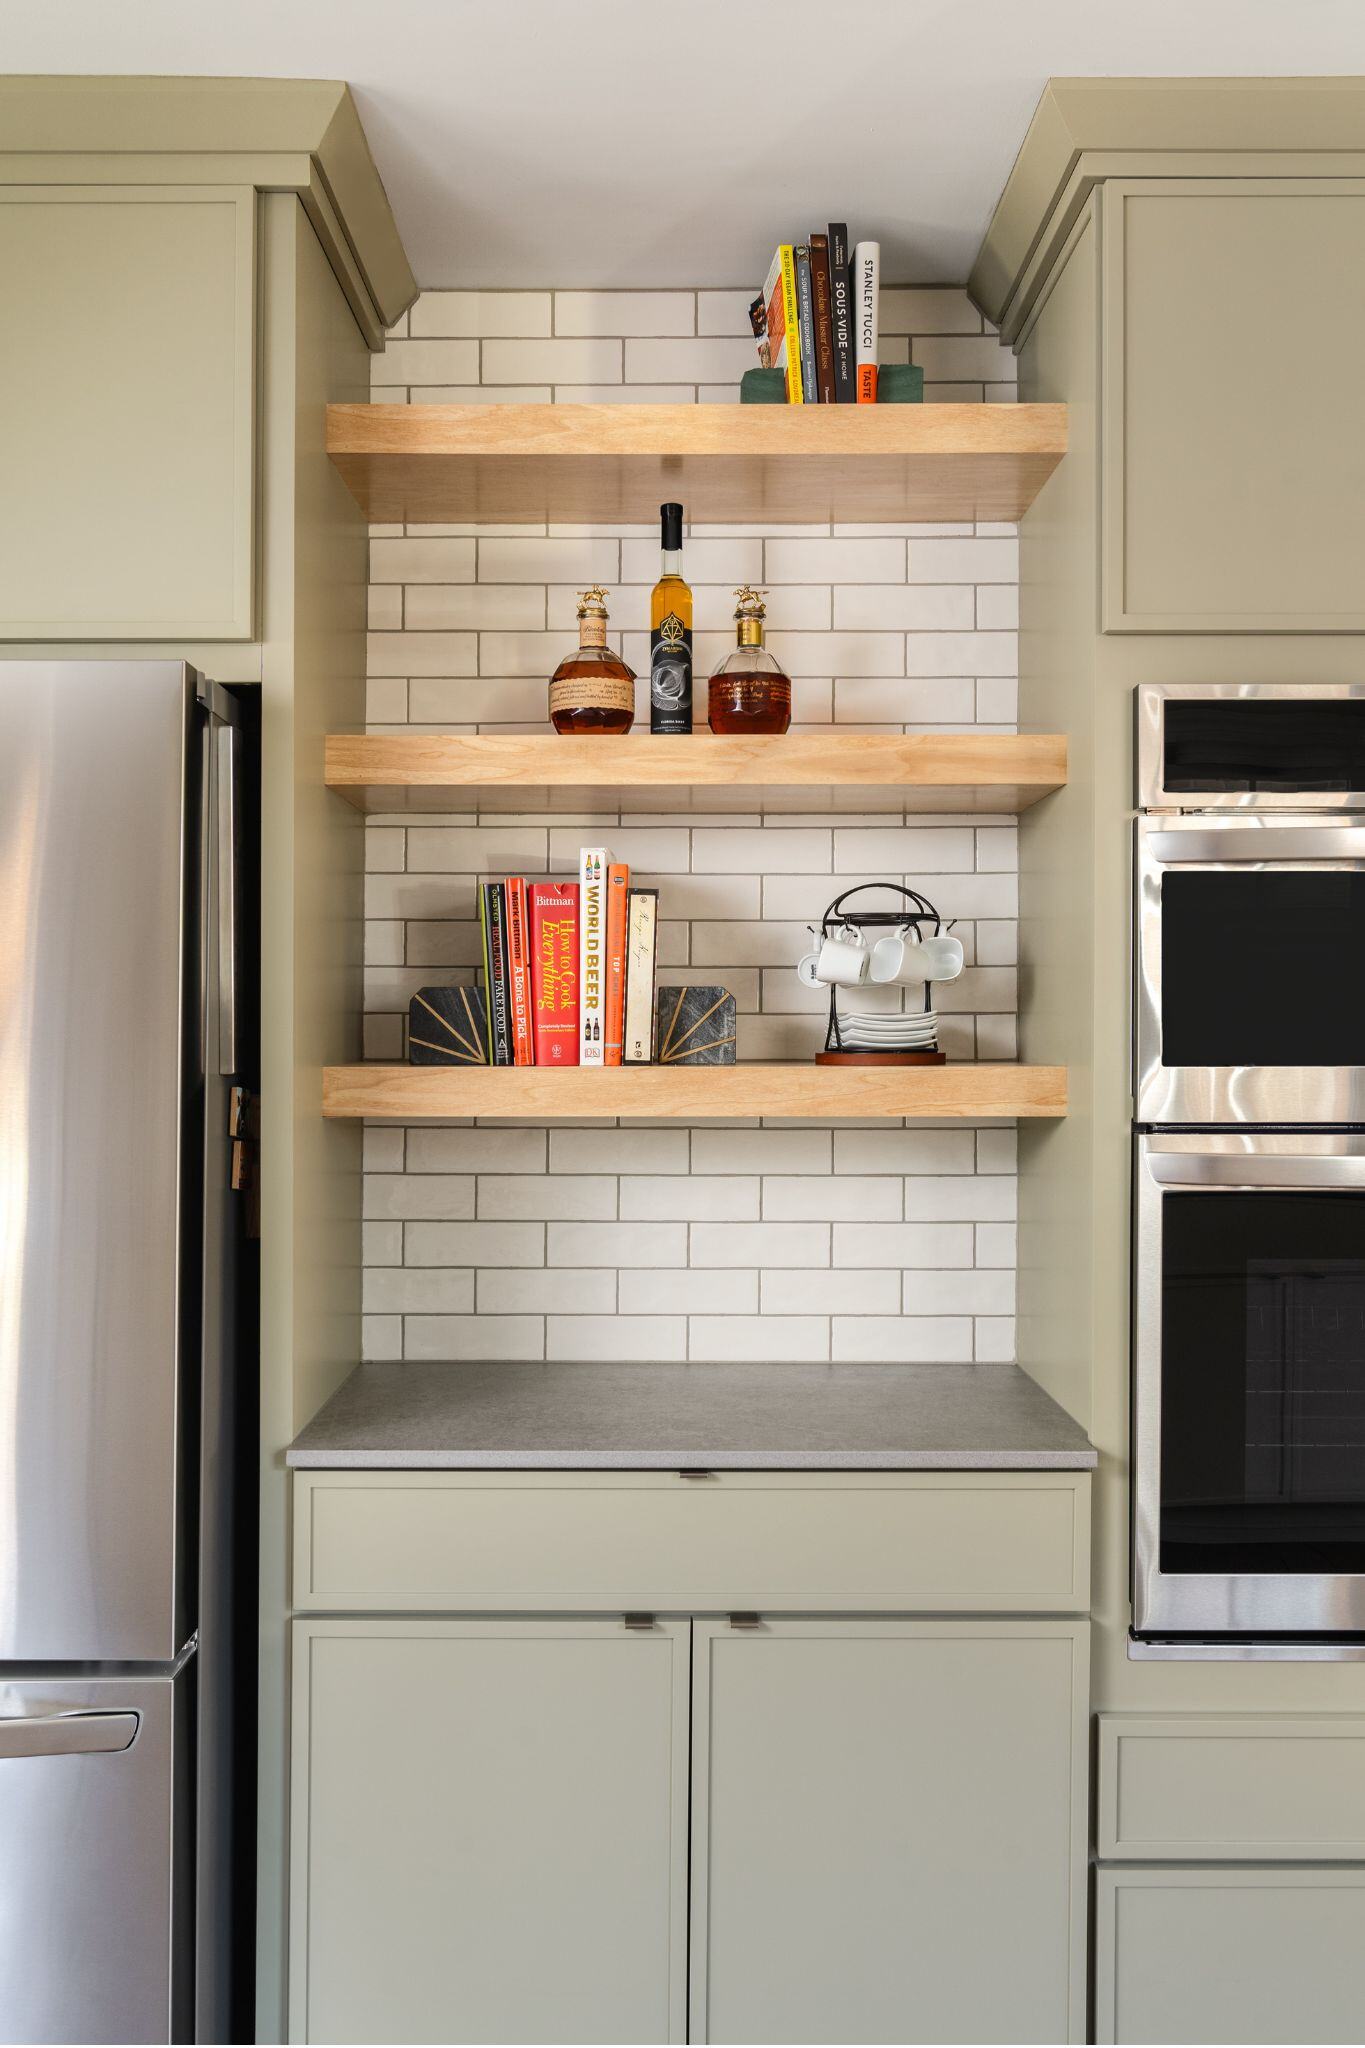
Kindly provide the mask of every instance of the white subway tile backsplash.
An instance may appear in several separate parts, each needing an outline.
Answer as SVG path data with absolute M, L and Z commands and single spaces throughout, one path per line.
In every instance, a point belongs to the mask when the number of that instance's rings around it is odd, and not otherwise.
M 646 1222 L 636 1221 L 592 1223 L 558 1221 L 547 1225 L 546 1264 L 552 1267 L 637 1266 L 677 1267 L 686 1265 L 688 1225 L 681 1221 Z
M 444 583 L 472 582 L 476 568 L 476 544 L 473 538 L 372 538 L 370 542 L 370 577 L 374 584 Z
M 551 331 L 551 293 L 510 291 L 437 291 L 424 292 L 410 311 L 409 331 L 414 337 L 453 336 L 484 338 L 496 336 L 548 336 Z
M 544 339 L 488 339 L 482 343 L 482 383 L 487 384 L 563 383 L 594 384 L 619 383 L 622 372 L 622 341 L 618 338 L 566 338 Z
M 832 1320 L 832 1355 L 835 1361 L 903 1363 L 947 1363 L 972 1361 L 973 1324 L 969 1317 L 936 1317 L 896 1316 L 881 1318 L 835 1316 Z
M 798 1220 L 900 1220 L 903 1213 L 903 1182 L 898 1178 L 887 1177 L 875 1178 L 844 1175 L 839 1177 L 767 1176 L 762 1183 L 762 1213 L 765 1221 Z
M 747 1224 L 695 1223 L 690 1226 L 690 1263 L 695 1267 L 753 1266 L 811 1268 L 829 1264 L 830 1226 L 827 1222 L 803 1223 L 762 1223 Z
M 389 342 L 382 353 L 371 360 L 371 378 L 374 385 L 416 385 L 476 384 L 480 381 L 479 362 L 480 343 L 473 339 L 404 339 Z
M 365 1137 L 363 1353 L 376 1358 L 996 1359 L 1014 1355 L 1013 1128 L 769 1125 L 731 1120 L 693 1128 L 586 1120 L 578 1125 L 370 1126 Z M 797 985 L 791 967 L 830 898 L 855 882 L 893 877 L 921 886 L 958 925 L 970 965 L 937 995 L 949 1057 L 1014 1057 L 1018 902 L 1014 824 L 916 816 L 617 814 L 382 817 L 366 826 L 366 1056 L 402 1059 L 408 994 L 427 981 L 472 980 L 480 954 L 476 882 L 510 873 L 573 875 L 582 843 L 604 843 L 660 894 L 661 962 L 669 978 L 728 985 L 740 1005 L 741 1057 L 808 1059 L 823 1039 L 825 1003 Z M 953 525 L 687 526 L 683 566 L 693 586 L 698 719 L 705 721 L 705 675 L 733 642 L 733 587 L 746 580 L 769 589 L 769 645 L 794 677 L 797 730 L 1012 730 L 1017 716 L 1017 531 L 1011 524 Z M 519 524 L 371 529 L 369 721 L 373 730 L 545 731 L 547 676 L 574 640 L 576 592 L 594 581 L 609 589 L 612 638 L 637 670 L 637 734 L 648 746 L 646 605 L 660 559 L 651 519 L 631 527 Z M 755 360 L 744 291 L 551 291 L 425 293 L 374 368 L 374 395 L 439 402 L 711 402 L 736 399 L 739 374 Z M 958 287 L 890 287 L 882 294 L 883 358 L 922 362 L 930 401 L 1013 397 L 1013 363 Z
M 753 337 L 704 337 L 655 339 L 626 338 L 624 379 L 633 386 L 679 381 L 695 384 L 704 381 L 733 381 L 736 385 L 744 370 L 757 365 Z
M 704 1315 L 690 1317 L 688 1328 L 688 1357 L 696 1361 L 747 1361 L 820 1362 L 829 1359 L 828 1324 L 820 1317 L 765 1314 L 759 1317 Z
M 405 603 L 405 626 L 408 631 L 423 629 L 475 630 L 508 628 L 542 630 L 545 624 L 545 595 L 542 586 L 522 584 L 500 586 L 486 583 L 446 584 L 415 584 L 407 593 Z
M 692 335 L 696 318 L 695 293 L 680 291 L 583 291 L 561 290 L 554 293 L 554 334 L 566 336 L 667 336 Z
M 565 1361 L 597 1359 L 636 1361 L 681 1361 L 687 1357 L 687 1325 L 682 1317 L 654 1316 L 633 1317 L 619 1312 L 608 1316 L 550 1315 L 547 1319 L 547 1358 Z
M 489 1268 L 478 1271 L 476 1305 L 481 1314 L 494 1315 L 548 1313 L 575 1314 L 613 1314 L 617 1306 L 618 1275 L 604 1268 L 567 1271 L 563 1269 Z
M 902 1275 L 899 1270 L 859 1270 L 856 1275 L 833 1269 L 802 1272 L 779 1270 L 760 1273 L 760 1298 L 763 1315 L 776 1314 L 823 1316 L 835 1314 L 852 1315 L 894 1315 L 900 1311 Z

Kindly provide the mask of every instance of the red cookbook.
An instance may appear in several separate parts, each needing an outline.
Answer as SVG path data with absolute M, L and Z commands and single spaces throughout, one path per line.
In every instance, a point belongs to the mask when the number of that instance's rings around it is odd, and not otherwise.
M 578 887 L 576 883 L 534 882 L 527 886 L 533 1017 L 534 1061 L 536 1065 L 578 1065 L 579 996 L 578 985 Z

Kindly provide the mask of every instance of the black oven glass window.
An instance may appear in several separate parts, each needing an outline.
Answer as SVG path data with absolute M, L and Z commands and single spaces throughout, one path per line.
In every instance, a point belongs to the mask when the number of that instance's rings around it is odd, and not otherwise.
M 1160 1559 L 1162 1571 L 1178 1573 L 1359 1573 L 1365 1570 L 1365 1192 L 1168 1193 L 1163 1199 L 1163 1264 Z
M 1365 790 L 1365 700 L 1171 700 L 1164 705 L 1164 783 L 1169 792 L 1332 792 Z
M 1167 1067 L 1291 1066 L 1365 1066 L 1365 872 L 1314 867 L 1276 870 L 1169 869 L 1161 882 L 1161 992 L 1162 1064 Z

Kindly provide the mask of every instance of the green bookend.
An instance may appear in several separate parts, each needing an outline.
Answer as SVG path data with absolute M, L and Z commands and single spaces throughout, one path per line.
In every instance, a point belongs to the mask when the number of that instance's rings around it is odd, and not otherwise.
M 910 364 L 879 365 L 877 376 L 877 403 L 923 403 L 924 387 L 924 372 L 921 366 Z
M 742 374 L 740 386 L 740 402 L 746 404 L 787 404 L 787 398 L 785 372 L 780 369 L 768 369 L 757 367 L 746 371 Z

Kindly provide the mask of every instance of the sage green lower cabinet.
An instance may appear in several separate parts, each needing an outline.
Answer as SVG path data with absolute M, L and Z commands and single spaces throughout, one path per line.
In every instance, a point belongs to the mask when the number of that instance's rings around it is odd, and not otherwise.
M 295 1623 L 291 1982 L 291 2040 L 327 2042 L 665 2042 L 685 2039 L 689 1623 L 675 1620 L 636 1632 L 614 1620 L 312 1620 Z
M 1088 1625 L 1082 1621 L 931 1621 L 844 1619 L 765 1621 L 751 1630 L 699 1619 L 694 1625 L 691 2039 L 718 2042 L 1055 2042 L 1084 2039 Z
M 1099 2043 L 1359 2043 L 1365 2034 L 1365 1869 L 1256 1867 L 1102 1869 L 1097 1873 L 1096 2038 Z

